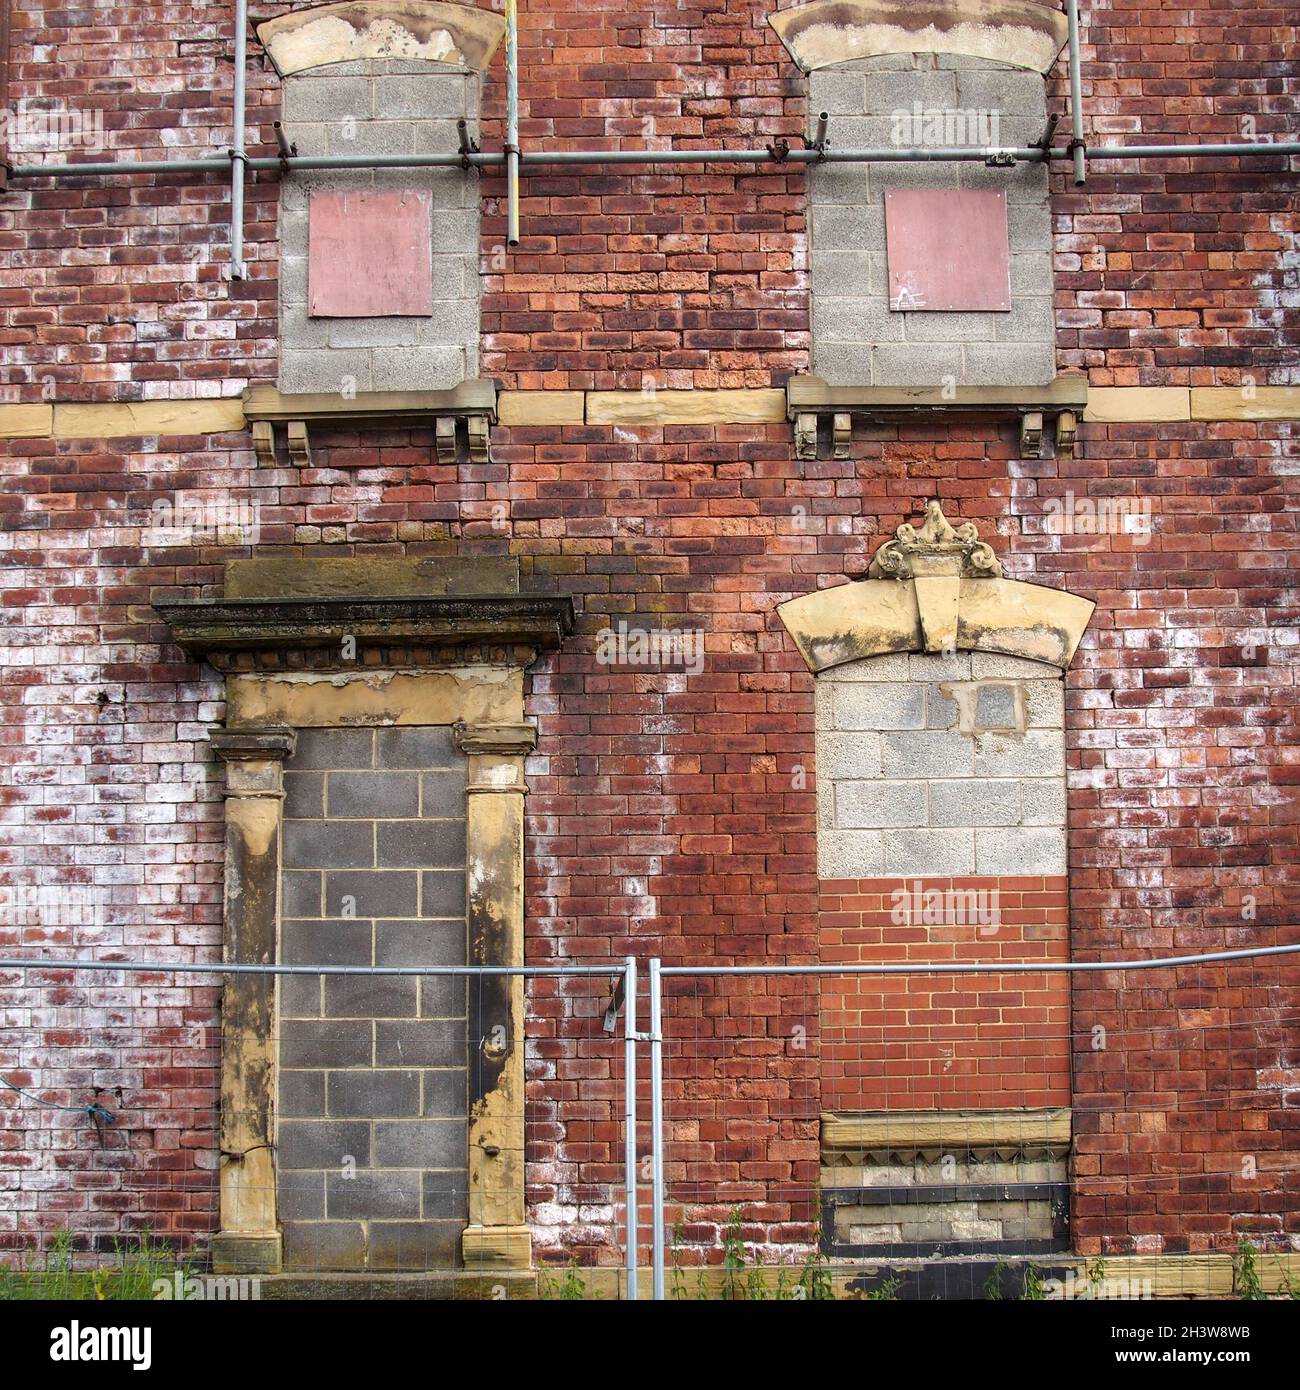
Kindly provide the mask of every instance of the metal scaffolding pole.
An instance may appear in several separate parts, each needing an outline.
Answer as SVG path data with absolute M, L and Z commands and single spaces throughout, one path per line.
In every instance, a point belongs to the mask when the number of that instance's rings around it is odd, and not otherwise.
M 519 147 L 518 115 L 519 111 L 518 66 L 518 29 L 516 0 L 506 0 L 505 16 L 506 20 L 505 54 L 506 76 L 506 126 L 504 146 L 507 186 L 507 244 L 512 247 L 518 245 L 520 238 L 519 179 L 521 157 Z
M 638 1035 L 636 1029 L 637 963 L 636 956 L 626 956 L 624 960 L 624 1010 L 625 1022 L 624 1045 L 624 1120 L 626 1229 L 625 1246 L 626 1268 L 625 1298 L 636 1302 L 638 1295 L 638 1233 L 639 1211 L 636 1142 L 637 1116 L 637 1049 Z
M 1086 154 L 1081 89 L 1081 68 L 1079 32 L 1078 0 L 1068 0 L 1067 6 L 1068 28 L 1068 61 L 1072 133 L 1069 150 L 1073 160 L 1075 185 L 1084 185 L 1086 177 Z
M 247 268 L 244 261 L 244 217 L 246 169 L 246 87 L 248 14 L 247 0 L 236 0 L 235 12 L 233 109 L 233 142 L 230 151 L 231 175 L 230 228 L 231 279 L 247 279 Z
M 664 1273 L 665 1259 L 665 1225 L 664 1123 L 662 997 L 661 960 L 657 957 L 650 959 L 648 978 L 649 1006 L 649 1035 L 651 1075 L 652 1244 L 652 1298 L 661 1302 L 665 1297 Z

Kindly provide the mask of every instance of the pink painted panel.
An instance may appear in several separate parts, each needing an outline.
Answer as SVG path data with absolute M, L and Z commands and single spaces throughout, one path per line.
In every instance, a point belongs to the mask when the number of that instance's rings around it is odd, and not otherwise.
M 1006 195 L 1002 190 L 887 190 L 885 194 L 886 232 L 890 309 L 897 311 L 1010 311 L 1009 248 Z
M 309 201 L 309 315 L 317 317 L 431 316 L 433 309 L 430 196 L 426 191 L 353 191 L 312 192 Z

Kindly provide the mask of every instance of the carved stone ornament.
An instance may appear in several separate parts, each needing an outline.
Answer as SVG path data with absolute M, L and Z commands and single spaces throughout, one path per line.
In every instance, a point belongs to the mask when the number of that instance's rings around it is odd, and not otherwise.
M 1000 563 L 991 547 L 979 540 L 976 525 L 968 522 L 954 528 L 945 517 L 939 500 L 931 500 L 926 507 L 926 520 L 919 529 L 906 522 L 897 528 L 894 539 L 883 544 L 877 551 L 869 569 L 871 578 L 909 580 L 921 575 L 956 574 L 964 578 L 999 578 L 1002 574 Z

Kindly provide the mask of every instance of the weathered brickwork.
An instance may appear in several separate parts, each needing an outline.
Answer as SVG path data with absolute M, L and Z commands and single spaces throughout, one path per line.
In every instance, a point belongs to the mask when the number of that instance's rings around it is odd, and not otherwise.
M 920 418 L 855 427 L 848 459 L 795 460 L 789 425 L 498 425 L 489 464 L 437 462 L 431 430 L 314 432 L 312 468 L 258 468 L 248 436 L 6 440 L 0 884 L 17 892 L 0 918 L 0 949 L 144 952 L 167 964 L 220 958 L 222 781 L 205 736 L 222 714 L 220 679 L 180 656 L 149 604 L 218 590 L 224 559 L 333 545 L 342 553 L 518 553 L 527 588 L 574 595 L 578 632 L 529 674 L 528 709 L 540 732 L 528 769 L 527 947 L 530 960 L 812 962 L 848 945 L 827 935 L 869 926 L 817 877 L 815 684 L 773 611 L 782 600 L 862 571 L 878 544 L 937 495 L 951 517 L 976 521 L 1013 578 L 1070 589 L 1099 605 L 1065 685 L 1070 955 L 1095 961 L 1293 941 L 1298 872 L 1294 430 L 1282 421 L 1083 424 L 1077 457 L 1021 460 L 1014 423 Z M 1074 1247 L 1082 1253 L 1232 1249 L 1242 1234 L 1276 1249 L 1300 1244 L 1293 1168 L 1300 972 L 1269 959 L 1210 970 L 1089 973 L 1061 986 L 972 986 L 973 1008 L 1044 1010 L 1054 1040 L 1041 1070 L 986 1089 L 972 1038 L 928 1095 L 970 1104 L 1066 1104 L 1074 1071 Z M 504 180 L 483 173 L 480 373 L 528 390 L 771 386 L 810 368 L 807 180 L 798 168 L 534 169 L 523 178 L 523 244 L 506 258 Z M 224 175 L 13 184 L 0 198 L 3 401 L 117 401 L 230 394 L 277 374 L 277 179 L 249 181 L 249 281 L 223 279 L 229 189 Z M 125 1230 L 200 1241 L 216 1227 L 218 988 L 198 976 L 87 980 L 55 971 L 0 975 L 0 1075 L 50 1100 L 117 1111 L 102 1140 L 88 1120 L 0 1092 L 0 1249 L 65 1226 L 106 1243 Z M 1283 384 L 1297 379 L 1293 173 L 1273 160 L 1092 166 L 1084 189 L 1052 170 L 1058 370 L 1086 370 L 1095 386 Z M 683 1239 L 707 1243 L 736 1202 L 775 1245 L 808 1240 L 815 1224 L 819 1113 L 853 1096 L 824 999 L 806 980 L 676 981 L 668 996 L 669 1183 L 690 1210 Z M 805 86 L 753 0 L 642 10 L 529 0 L 521 13 L 522 139 L 526 147 L 796 141 L 806 127 Z M 192 155 L 229 142 L 230 13 L 137 2 L 53 11 L 19 0 L 13 93 L 103 108 L 111 156 Z M 1298 37 L 1291 11 L 1200 0 L 1177 17 L 1151 3 L 1086 15 L 1084 76 L 1092 139 L 1279 135 L 1292 122 L 1297 80 L 1278 56 Z M 622 1043 L 600 1031 L 608 985 L 542 980 L 529 988 L 528 1198 L 538 1254 L 618 1262 Z M 600 629 L 619 622 L 706 630 L 702 674 L 624 669 L 597 660 Z M 255 542 L 159 537 L 156 506 L 190 491 L 257 506 Z M 254 61 L 249 81 L 258 153 L 273 154 L 279 84 Z M 1091 520 L 1116 499 L 1149 508 L 1149 529 L 1097 528 Z M 485 82 L 482 144 L 500 148 L 500 59 Z M 907 1028 L 930 1028 L 931 984 L 908 994 Z M 879 1105 L 919 1108 L 919 1071 Z M 1066 109 L 1057 73 L 1048 109 Z

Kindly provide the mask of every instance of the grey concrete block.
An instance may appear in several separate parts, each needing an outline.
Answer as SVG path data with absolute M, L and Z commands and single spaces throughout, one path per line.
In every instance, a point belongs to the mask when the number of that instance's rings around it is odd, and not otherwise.
M 1017 780 L 967 779 L 946 781 L 936 780 L 930 784 L 930 825 L 936 828 L 976 827 L 1002 827 L 1019 825 L 1022 813 L 1021 786 Z
M 1023 807 L 1023 824 L 1027 826 L 1039 826 L 1062 827 L 1066 825 L 1066 788 L 1063 778 L 1025 779 L 1021 784 Z
M 979 777 L 1063 777 L 1065 769 L 1064 742 L 1061 731 L 1052 729 L 1030 730 L 1023 735 L 1005 735 L 997 733 L 978 734 L 974 738 L 974 774 Z
M 379 729 L 375 734 L 376 766 L 391 770 L 410 769 L 449 768 L 460 770 L 462 784 L 464 780 L 465 759 L 455 747 L 450 726 L 429 726 L 421 727 Z
M 866 206 L 868 193 L 868 184 L 865 166 L 846 163 L 829 163 L 810 166 L 808 174 L 809 204 L 813 207 L 836 205 Z
M 373 824 L 369 821 L 311 820 L 287 820 L 284 826 L 284 864 L 290 868 L 361 868 L 373 866 L 375 860 Z
M 327 1085 L 330 1116 L 383 1117 L 417 1116 L 420 1111 L 420 1087 L 418 1071 L 378 1068 L 374 1069 L 330 1072 Z
M 920 653 L 908 654 L 905 658 L 908 664 L 908 678 L 915 681 L 929 683 L 968 680 L 971 675 L 971 655 L 963 652 L 949 653 Z
M 334 320 L 308 317 L 305 306 L 282 303 L 279 319 L 281 345 L 284 350 L 320 350 L 329 347 L 330 330 Z
M 1051 214 L 1045 203 L 1043 206 L 1009 205 L 1007 211 L 1010 245 L 1014 254 L 1021 254 L 1032 251 L 1051 253 L 1052 247 Z
M 298 732 L 296 747 L 290 766 L 293 770 L 316 769 L 356 769 L 371 768 L 373 761 L 374 732 L 368 729 L 355 730 L 343 729 L 306 729 Z
M 344 77 L 332 75 L 291 75 L 282 81 L 282 119 L 287 124 L 306 121 L 336 122 L 348 116 L 359 121 L 373 114 L 373 84 L 364 76 Z
M 333 1018 L 414 1018 L 418 1011 L 418 981 L 415 977 L 395 976 L 325 976 L 324 981 L 324 1008 L 326 1016 Z
M 892 875 L 936 875 L 969 874 L 975 871 L 975 831 L 967 829 L 906 829 L 882 831 L 882 855 L 885 873 Z
M 941 386 L 945 377 L 951 377 L 959 384 L 963 381 L 964 367 L 961 347 L 942 344 L 916 345 L 904 344 L 879 346 L 872 349 L 872 384 L 879 386 Z
M 420 916 L 427 918 L 453 918 L 463 916 L 465 912 L 465 875 L 463 870 L 432 870 L 421 873 Z
M 305 308 L 308 301 L 308 259 L 304 256 L 291 256 L 282 256 L 280 263 L 280 296 L 282 308 L 288 306 L 300 306 Z
M 833 146 L 842 149 L 894 149 L 899 143 L 894 137 L 898 127 L 891 109 L 862 111 L 856 115 L 839 115 L 833 122 Z
M 287 1221 L 284 1226 L 283 1255 L 285 1268 L 289 1270 L 333 1270 L 363 1267 L 366 1259 L 365 1227 L 357 1222 Z
M 376 771 L 338 771 L 329 773 L 326 790 L 328 814 L 332 817 L 404 818 L 418 815 L 419 798 L 418 777 L 412 772 Z
M 334 349 L 351 349 L 400 346 L 412 347 L 417 344 L 425 319 L 415 316 L 351 318 L 334 318 L 313 321 L 323 325 L 327 333 L 328 346 Z
M 1011 168 L 966 161 L 961 166 L 959 180 L 961 188 L 1002 190 L 1006 193 L 1008 205 L 1019 204 L 1042 204 L 1049 197 L 1049 173 L 1040 161 L 1021 161 Z
M 853 251 L 816 250 L 811 253 L 810 262 L 814 296 L 832 298 L 856 298 L 877 296 L 883 299 L 886 287 L 883 258 L 878 259 L 864 250 Z
M 326 128 L 328 154 L 350 156 L 402 155 L 414 153 L 414 128 L 408 120 L 348 120 L 345 113 L 340 119 L 327 123 Z
M 287 394 L 314 393 L 343 395 L 348 392 L 363 392 L 373 389 L 369 351 L 331 349 L 314 351 L 281 350 L 279 386 Z
M 836 784 L 835 791 L 837 829 L 877 829 L 889 827 L 922 826 L 927 825 L 926 785 L 918 781 L 846 781 Z
M 479 233 L 480 221 L 477 207 L 466 209 L 458 207 L 441 207 L 436 202 L 431 215 L 432 245 L 435 255 L 462 255 L 472 257 L 476 265 L 479 251 Z
M 968 658 L 970 663 L 969 676 L 973 679 L 1021 679 L 1029 681 L 1044 682 L 1059 686 L 1063 683 L 1061 673 L 1055 669 L 1038 662 L 995 653 L 973 652 Z
M 463 867 L 465 863 L 466 841 L 465 821 L 458 820 L 424 820 L 380 823 L 378 827 L 378 862 L 381 867 L 424 867 L 428 868 Z
M 994 110 L 1004 115 L 1021 115 L 1035 117 L 1042 126 L 1046 120 L 1046 86 L 1039 73 L 1010 69 L 998 71 L 980 70 L 964 70 L 956 73 L 956 104 L 961 107 Z
M 420 980 L 419 1017 L 428 1019 L 461 1021 L 466 1018 L 467 986 L 464 977 L 427 977 Z
M 425 1220 L 448 1220 L 465 1222 L 468 1215 L 468 1203 L 467 1180 L 463 1169 L 425 1171 L 422 1182 L 422 1214 Z
M 836 250 L 859 251 L 882 247 L 884 238 L 884 222 L 883 207 L 871 207 L 865 205 L 830 205 L 813 207 L 811 214 L 811 249 L 816 250 Z
M 879 777 L 881 768 L 879 735 L 871 732 L 853 733 L 826 732 L 817 734 L 817 774 L 819 779 L 828 783 L 845 778 L 865 779 Z
M 1013 254 L 1010 259 L 1010 283 L 1013 297 L 1033 297 L 1042 296 L 1051 297 L 1054 286 L 1054 273 L 1050 257 L 1038 252 L 1027 252 L 1023 254 Z
M 374 84 L 374 113 L 378 118 L 412 120 L 424 124 L 437 122 L 439 117 L 454 129 L 454 122 L 467 114 L 466 89 L 468 80 L 458 72 L 445 73 L 434 71 L 423 75 L 401 76 L 387 76 Z
M 813 364 L 815 373 L 831 384 L 857 385 L 870 383 L 873 369 L 872 348 L 871 343 L 849 344 L 819 344 L 814 337 L 813 346 Z
M 450 1021 L 387 1021 L 381 1020 L 374 1023 L 376 1055 L 379 1064 L 447 1068 L 462 1066 L 466 1063 L 467 1047 L 464 1029 Z
M 377 1168 L 451 1168 L 464 1163 L 468 1140 L 465 1120 L 460 1118 L 380 1121 L 374 1125 L 374 1163 Z
M 460 1242 L 464 1223 L 459 1220 L 423 1220 L 414 1222 L 371 1221 L 369 1228 L 368 1265 L 373 1270 L 455 1270 L 460 1264 Z
M 841 731 L 884 731 L 925 728 L 924 686 L 912 683 L 873 682 L 857 684 L 840 684 L 834 688 L 834 708 L 835 728 Z
M 420 814 L 426 816 L 464 816 L 464 770 L 453 770 L 442 773 L 425 773 L 420 779 Z
M 282 1016 L 288 1018 L 320 1018 L 322 1011 L 322 991 L 320 978 L 311 976 L 296 976 L 283 979 L 280 986 L 279 1007 Z
M 951 162 L 922 162 L 874 162 L 867 166 L 869 196 L 873 205 L 879 205 L 883 217 L 883 195 L 889 189 L 954 189 L 960 186 L 960 164 Z
M 453 389 L 467 378 L 466 353 L 462 347 L 424 347 L 412 349 L 376 348 L 371 356 L 373 389 L 388 391 L 443 390 Z
M 965 348 L 964 381 L 971 385 L 995 385 L 1006 384 L 1027 385 L 1044 384 L 1054 379 L 1056 366 L 1055 347 L 1051 343 L 1039 345 L 1005 344 L 972 344 Z
M 919 71 L 908 71 L 871 73 L 864 76 L 866 109 L 874 113 L 888 114 L 897 111 L 911 112 L 918 103 L 922 109 L 951 108 L 957 104 L 957 83 L 955 73 L 941 70 Z
M 415 872 L 395 870 L 378 871 L 350 870 L 337 870 L 326 873 L 326 916 L 341 918 L 418 916 L 418 877 Z
M 815 70 L 808 75 L 809 135 L 814 134 L 819 112 L 826 110 L 833 116 L 839 114 L 860 114 L 866 110 L 866 97 L 865 76 L 861 72 L 843 71 L 837 68 Z
M 982 685 L 976 688 L 975 709 L 975 724 L 984 728 L 1019 729 L 1019 706 L 1016 689 L 1006 684 L 991 685 Z
M 476 343 L 479 331 L 479 304 L 476 298 L 434 301 L 432 315 L 415 320 L 417 342 L 424 346 L 441 346 Z
M 427 1116 L 463 1116 L 467 1114 L 467 1072 L 462 1068 L 423 1071 L 423 1102 L 422 1113 Z M 463 1031 L 460 1036 L 462 1047 L 460 1060 L 463 1064 L 467 1054 L 467 1045 Z M 449 1029 L 447 1037 L 455 1038 Z
M 366 1020 L 326 1021 L 306 1020 L 284 1020 L 281 1025 L 281 1046 L 280 1065 L 285 1068 L 356 1067 L 369 1067 L 372 1059 L 372 1024 Z
M 932 683 L 926 689 L 926 728 L 944 730 L 957 728 L 958 712 L 956 702 L 949 696 L 945 694 L 941 683 Z
M 882 775 L 886 777 L 909 778 L 954 778 L 972 775 L 974 768 L 974 747 L 970 738 L 955 731 L 924 730 L 882 734 L 881 743 Z M 999 775 L 992 772 L 985 775 Z
M 1009 313 L 991 315 L 996 340 L 1002 342 L 1024 342 L 1048 345 L 1055 344 L 1055 310 L 1051 297 L 1037 297 L 1021 297 L 1014 299 Z
M 372 956 L 372 927 L 369 921 L 350 921 L 335 919 L 313 920 L 286 919 L 282 924 L 280 956 L 284 964 L 370 965 Z
M 458 153 L 460 144 L 459 133 L 454 121 L 442 119 L 417 122 L 415 129 L 415 152 L 420 154 L 431 153 Z
M 478 328 L 477 292 L 478 288 L 477 268 L 468 258 L 449 254 L 434 256 L 432 260 L 432 296 L 435 302 L 469 300 L 469 308 L 473 311 L 475 333 Z M 472 283 L 467 286 L 467 280 L 472 275 Z
M 882 832 L 873 830 L 848 830 L 818 833 L 817 840 L 818 874 L 823 879 L 858 878 L 878 876 L 883 872 L 883 853 Z
M 418 1217 L 420 1213 L 421 1183 L 420 1173 L 410 1172 L 369 1170 L 357 1172 L 353 1175 L 334 1173 L 326 1174 L 326 1195 L 328 1216 L 337 1219 L 370 1219 L 384 1217 Z
M 319 772 L 286 771 L 283 778 L 285 793 L 283 812 L 286 819 L 319 817 L 324 814 L 323 801 L 323 774 Z
M 884 297 L 831 298 L 819 294 L 814 297 L 812 308 L 812 332 L 820 344 L 867 343 L 903 341 L 904 316 L 892 312 Z
M 446 920 L 379 921 L 375 925 L 375 958 L 377 964 L 396 966 L 422 966 L 443 967 L 464 965 L 466 961 L 466 929 L 463 919 L 453 918 Z
M 283 1172 L 278 1175 L 277 1186 L 277 1212 L 280 1220 L 285 1222 L 322 1219 L 325 1214 L 325 1174 L 318 1172 Z
M 1064 828 L 1022 828 L 1015 830 L 976 830 L 976 872 L 989 875 L 1016 874 L 1064 874 L 1067 870 L 1066 834 Z
M 278 1091 L 278 1112 L 281 1117 L 323 1116 L 325 1112 L 325 1072 L 316 1070 L 291 1071 L 280 1069 Z
M 342 1122 L 335 1120 L 284 1120 L 280 1123 L 277 1147 L 277 1163 L 281 1168 L 343 1171 L 351 1163 L 366 1168 L 371 1162 L 370 1124 L 363 1122 Z
M 1007 316 L 999 313 L 938 311 L 896 314 L 895 318 L 902 321 L 905 339 L 910 342 L 952 343 L 974 341 L 979 342 L 993 340 L 1000 320 Z
M 317 917 L 321 914 L 323 905 L 323 879 L 321 873 L 284 871 L 281 880 L 281 911 L 285 917 Z
M 892 653 L 851 662 L 823 671 L 816 680 L 819 688 L 824 684 L 852 684 L 868 682 L 893 681 L 909 679 L 908 653 Z

